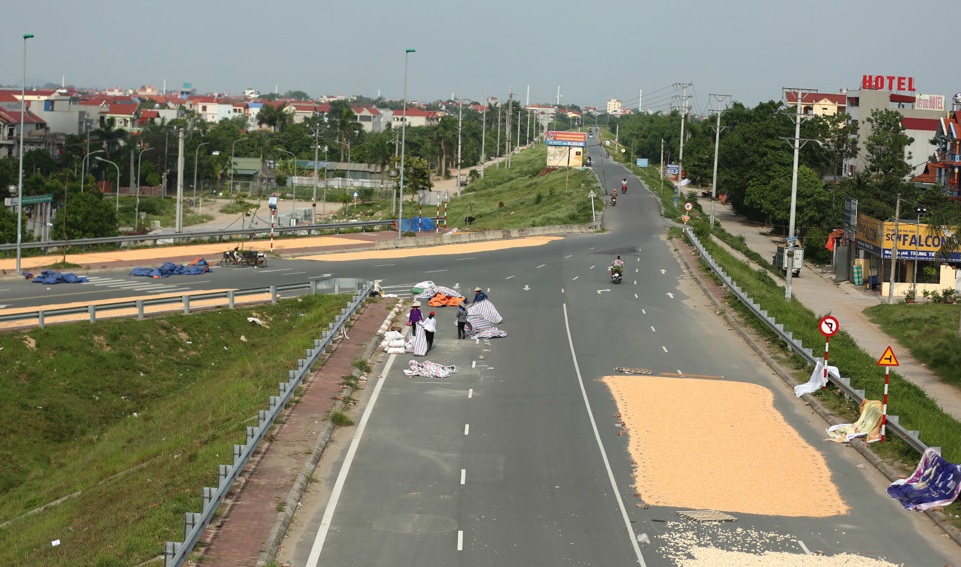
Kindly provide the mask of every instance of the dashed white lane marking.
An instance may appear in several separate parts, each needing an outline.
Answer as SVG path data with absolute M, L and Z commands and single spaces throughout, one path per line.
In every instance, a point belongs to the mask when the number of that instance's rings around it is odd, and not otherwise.
M 595 265 L 591 265 L 589 269 L 593 270 L 595 267 Z
M 391 267 L 396 265 L 397 264 L 389 263 L 387 264 L 380 264 L 372 265 L 372 267 Z
M 637 273 L 639 273 L 639 268 L 636 268 L 635 271 Z
M 306 272 L 289 272 L 291 273 L 287 273 L 283 274 L 283 276 L 302 275 L 308 273 Z
M 463 551 L 463 530 L 458 530 L 457 541 L 457 551 Z
M 459 261 L 472 260 L 476 258 L 474 257 L 462 257 L 460 258 L 456 258 L 455 261 Z
M 635 299 L 638 299 L 639 297 L 637 293 L 634 294 Z
M 562 294 L 566 292 L 565 291 L 564 288 L 561 288 L 561 292 Z
M 472 361 L 472 369 L 476 368 L 476 360 L 474 361 Z
M 572 280 L 573 281 L 578 279 L 580 277 L 578 276 L 574 276 Z
M 799 545 L 806 555 L 811 555 L 811 553 L 802 540 L 798 540 Z
M 651 331 L 656 333 L 656 330 L 654 326 L 652 326 L 650 327 Z
M 646 310 L 642 308 L 642 314 L 645 314 L 646 316 Z
M 573 257 L 572 256 L 574 255 L 572 254 L 570 255 L 568 255 L 563 258 L 566 259 Z
M 536 266 L 536 269 L 538 269 L 546 266 L 546 264 L 543 264 Z
M 506 277 L 505 276 L 505 280 L 507 280 L 511 279 L 515 277 L 515 275 L 511 275 Z
M 460 484 L 465 486 L 466 482 L 466 469 L 461 469 L 460 478 Z
M 668 349 L 666 348 L 667 347 L 662 345 L 662 349 L 666 354 L 668 351 Z
M 423 273 L 438 273 L 445 272 L 448 270 L 446 269 L 437 269 L 439 270 L 434 270 L 426 271 Z
M 637 280 L 633 280 L 633 285 L 637 285 Z
M 473 390 L 472 388 L 468 390 L 468 397 L 469 399 L 472 398 L 473 394 Z
M 464 431 L 464 435 L 467 436 L 469 435 L 469 424 L 465 424 Z

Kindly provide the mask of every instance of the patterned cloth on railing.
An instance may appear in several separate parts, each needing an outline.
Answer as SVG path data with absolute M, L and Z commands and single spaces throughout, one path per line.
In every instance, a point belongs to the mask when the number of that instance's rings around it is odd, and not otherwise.
M 421 376 L 431 378 L 448 378 L 451 374 L 456 373 L 456 366 L 452 365 L 443 365 L 429 361 L 420 362 L 412 359 L 409 363 L 409 369 L 404 371 L 405 375 L 410 376 Z
M 956 500 L 961 492 L 961 465 L 953 464 L 945 460 L 932 448 L 927 448 L 924 453 L 920 462 L 911 477 L 894 481 L 887 489 L 888 494 L 899 501 L 905 509 L 923 511 L 930 508 L 947 506 Z

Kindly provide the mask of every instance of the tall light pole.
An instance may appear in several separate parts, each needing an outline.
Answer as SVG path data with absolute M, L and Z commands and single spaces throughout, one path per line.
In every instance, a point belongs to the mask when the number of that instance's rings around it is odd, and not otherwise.
M 717 191 L 716 187 L 717 181 L 718 156 L 719 142 L 719 137 L 721 129 L 720 121 L 722 112 L 720 106 L 721 102 L 729 95 L 717 94 L 711 94 L 718 103 L 717 114 L 716 134 L 715 139 L 714 157 L 712 181 L 712 204 L 710 220 L 710 226 L 713 231 L 715 223 L 715 207 L 717 196 Z
M 106 162 L 112 165 L 116 168 L 117 174 L 117 184 L 116 191 L 117 195 L 116 200 L 116 210 L 119 214 L 120 188 L 120 170 L 118 165 L 114 162 L 97 156 L 95 159 L 98 161 Z
M 195 149 L 195 154 L 193 186 L 193 191 L 194 195 L 195 205 L 196 207 L 197 189 L 197 174 L 198 170 L 199 150 L 202 146 L 209 144 L 209 141 L 200 143 Z
M 145 148 L 139 152 L 138 157 L 136 189 L 135 218 L 135 227 L 139 227 L 139 207 L 140 201 L 139 194 L 141 167 L 141 161 L 143 153 L 151 150 L 154 148 Z
M 486 160 L 485 153 L 486 131 L 486 115 L 488 108 L 485 100 L 485 106 L 483 111 L 482 120 L 482 144 L 480 160 L 481 162 L 481 171 L 480 175 L 482 179 L 484 177 L 485 161 Z
M 82 161 L 81 189 L 81 193 L 85 192 L 84 191 L 84 184 L 86 173 L 86 164 L 89 157 L 95 154 L 102 153 L 105 151 L 101 149 L 100 150 L 96 150 L 85 155 Z
M 229 193 L 232 197 L 234 175 L 234 157 L 235 147 L 238 142 L 247 138 L 244 136 L 239 138 L 232 143 L 231 157 L 230 168 L 230 184 Z
M 918 253 L 918 247 L 921 236 L 920 229 L 920 218 L 921 214 L 926 214 L 927 212 L 926 208 L 918 204 L 916 207 L 917 216 L 916 235 L 915 244 L 916 242 L 915 250 L 914 267 L 913 284 L 912 288 L 916 289 L 917 281 Z
M 460 193 L 461 183 L 460 179 L 462 164 L 461 158 L 462 142 L 462 117 L 463 103 L 459 101 L 458 126 L 458 138 L 457 161 L 457 192 Z
M 33 34 L 23 34 L 23 49 L 22 80 L 20 120 L 19 159 L 18 182 L 17 213 L 17 237 L 16 260 L 16 274 L 21 276 L 22 230 L 23 206 L 22 202 L 23 194 L 23 168 L 25 128 L 25 121 L 24 119 L 26 110 L 25 99 L 25 85 L 27 50 L 27 40 L 33 38 Z
M 293 161 L 293 177 L 296 178 L 296 155 L 291 152 L 281 148 L 276 148 L 277 150 L 289 155 L 290 155 Z M 291 213 L 291 216 L 294 216 L 296 209 L 296 185 L 292 183 L 293 193 Z
M 325 163 L 324 174 L 325 172 L 324 183 L 323 199 L 322 208 L 322 215 L 326 215 L 326 196 L 328 185 L 328 181 L 327 174 L 328 176 L 329 152 L 329 146 L 325 145 L 323 149 L 325 153 Z
M 407 114 L 407 87 L 409 54 L 416 50 L 407 48 L 405 52 L 404 79 L 403 99 L 401 149 L 400 176 L 399 191 L 398 228 L 398 239 L 402 239 L 403 202 L 405 165 L 405 147 Z

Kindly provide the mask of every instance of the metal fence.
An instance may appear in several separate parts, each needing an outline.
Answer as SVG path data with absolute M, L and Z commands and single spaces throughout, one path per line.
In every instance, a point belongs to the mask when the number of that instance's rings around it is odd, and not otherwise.
M 260 442 L 265 438 L 276 419 L 318 359 L 332 343 L 333 339 L 355 313 L 373 288 L 373 283 L 363 280 L 336 279 L 315 281 L 310 284 L 312 293 L 351 291 L 355 292 L 348 305 L 342 309 L 335 322 L 331 323 L 320 339 L 314 339 L 314 348 L 306 350 L 305 358 L 297 360 L 297 370 L 289 370 L 287 381 L 279 383 L 278 395 L 269 397 L 267 409 L 258 411 L 258 425 L 246 427 L 246 442 L 242 445 L 234 445 L 232 464 L 218 466 L 218 487 L 203 487 L 201 512 L 186 512 L 184 523 L 184 540 L 180 542 L 165 542 L 163 551 L 164 567 L 181 567 L 204 530 L 212 520 L 217 509 L 224 500 L 246 464 L 255 452 Z
M 714 260 L 699 241 L 691 228 L 687 228 L 686 234 L 705 262 L 739 300 L 760 320 L 781 339 L 799 356 L 813 366 L 823 359 L 814 357 L 812 349 L 804 347 L 800 340 L 794 339 L 791 331 L 785 330 L 784 326 L 768 315 L 766 310 L 745 294 Z M 900 423 L 897 415 L 888 415 L 886 427 L 919 453 L 923 453 L 928 448 L 919 438 L 919 431 L 905 429 Z M 830 380 L 850 398 L 860 405 L 866 396 L 864 390 L 856 389 L 852 386 L 849 378 L 843 376 L 836 380 L 829 376 Z

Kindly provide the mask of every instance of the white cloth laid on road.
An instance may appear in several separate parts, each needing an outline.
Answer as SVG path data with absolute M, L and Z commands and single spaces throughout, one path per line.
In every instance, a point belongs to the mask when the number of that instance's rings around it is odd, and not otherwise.
M 420 362 L 412 359 L 409 363 L 409 369 L 404 370 L 405 375 L 410 376 L 420 376 L 432 378 L 446 378 L 456 372 L 456 366 L 452 365 L 443 365 L 429 361 Z

